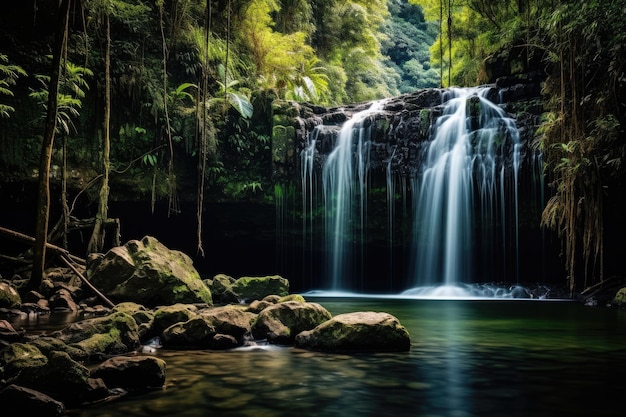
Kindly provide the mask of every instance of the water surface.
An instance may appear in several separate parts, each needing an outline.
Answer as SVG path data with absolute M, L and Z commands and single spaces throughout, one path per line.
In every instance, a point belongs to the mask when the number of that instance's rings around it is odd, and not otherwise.
M 311 352 L 290 347 L 264 346 L 224 352 L 159 350 L 158 355 L 168 363 L 165 389 L 86 409 L 74 411 L 72 415 L 84 417 L 211 416 L 235 417 L 330 416 L 448 416 L 453 417 L 484 416 L 623 416 L 622 394 L 626 391 L 626 313 L 618 310 L 585 307 L 577 303 L 560 301 L 500 300 L 424 300 L 369 298 L 313 298 L 308 301 L 319 302 L 335 314 L 356 311 L 385 311 L 397 316 L 411 334 L 412 346 L 408 353 L 378 354 L 331 354 Z

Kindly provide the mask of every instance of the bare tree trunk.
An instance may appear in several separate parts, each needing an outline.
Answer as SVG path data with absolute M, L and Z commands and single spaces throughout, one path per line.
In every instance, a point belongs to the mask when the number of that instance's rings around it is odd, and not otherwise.
M 105 102 L 103 128 L 103 175 L 99 198 L 98 212 L 95 217 L 94 228 L 87 249 L 88 253 L 101 252 L 104 246 L 105 232 L 104 224 L 108 219 L 109 174 L 110 168 L 110 116 L 111 100 L 110 65 L 110 50 L 111 46 L 110 25 L 110 13 L 107 9 L 105 17 L 106 22 L 105 73 Z
M 45 266 L 45 262 L 50 203 L 50 190 L 49 186 L 51 161 L 53 149 L 57 118 L 58 90 L 61 67 L 61 60 L 67 32 L 70 0 L 60 0 L 57 18 L 57 30 L 48 95 L 47 111 L 44 136 L 41 151 L 39 171 L 39 179 L 34 250 L 33 267 L 28 289 L 38 290 L 41 284 Z

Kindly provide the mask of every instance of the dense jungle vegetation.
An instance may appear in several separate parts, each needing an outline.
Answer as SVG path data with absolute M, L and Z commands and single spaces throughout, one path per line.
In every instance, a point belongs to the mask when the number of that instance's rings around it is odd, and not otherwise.
M 47 237 L 51 179 L 60 183 L 62 207 L 61 236 L 67 229 L 75 204 L 94 207 L 94 229 L 88 250 L 101 250 L 110 194 L 133 193 L 155 202 L 166 199 L 169 212 L 179 211 L 178 199 L 198 201 L 198 251 L 202 252 L 201 225 L 203 199 L 271 199 L 271 103 L 277 99 L 305 101 L 328 106 L 366 101 L 429 87 L 473 85 L 495 81 L 499 76 L 541 76 L 544 80 L 545 115 L 536 146 L 543 150 L 552 197 L 546 206 L 542 222 L 561 234 L 571 289 L 584 288 L 604 278 L 606 224 L 623 189 L 625 122 L 626 0 L 604 0 L 309 0 L 39 0 L 6 4 L 0 19 L 0 172 L 4 183 L 38 174 L 39 190 L 36 257 L 43 258 Z

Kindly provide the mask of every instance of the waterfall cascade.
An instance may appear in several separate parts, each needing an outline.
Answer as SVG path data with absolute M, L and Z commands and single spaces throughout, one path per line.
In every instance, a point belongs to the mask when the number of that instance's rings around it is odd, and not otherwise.
M 301 153 L 302 217 L 303 238 L 309 242 L 302 247 L 323 247 L 324 268 L 320 270 L 322 288 L 335 291 L 359 291 L 359 280 L 369 273 L 375 258 L 386 261 L 389 276 L 367 278 L 392 280 L 402 273 L 407 294 L 422 294 L 433 291 L 443 295 L 461 295 L 466 293 L 466 283 L 509 282 L 514 285 L 519 279 L 520 171 L 524 161 L 540 162 L 540 158 L 525 147 L 514 121 L 503 109 L 487 97 L 497 97 L 492 88 L 442 89 L 439 105 L 400 112 L 385 101 L 375 102 L 367 109 L 355 112 L 342 124 L 333 130 L 322 123 L 311 130 Z M 374 249 L 368 249 L 376 234 L 385 236 L 386 250 Z M 408 113 L 419 115 L 418 122 L 407 122 Z M 535 184 L 525 188 L 540 188 L 543 184 Z M 382 163 L 371 162 L 373 154 Z M 542 193 L 531 189 L 532 196 Z M 380 213 L 387 213 L 382 222 Z M 375 202 L 384 199 L 383 206 Z M 528 171 L 541 169 L 533 166 Z

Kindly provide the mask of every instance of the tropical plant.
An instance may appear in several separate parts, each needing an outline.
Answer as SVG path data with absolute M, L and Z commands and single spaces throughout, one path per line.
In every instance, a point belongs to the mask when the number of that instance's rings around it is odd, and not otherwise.
M 18 77 L 27 75 L 25 71 L 18 65 L 10 64 L 7 55 L 1 54 L 0 52 L 0 95 L 9 96 L 13 97 L 13 93 L 10 88 L 15 84 Z M 0 118 L 9 118 L 11 113 L 15 111 L 14 107 L 7 104 L 0 103 Z
M 614 2 L 606 0 L 591 2 L 577 0 L 560 3 L 545 15 L 542 25 L 547 35 L 546 47 L 552 71 L 545 85 L 545 93 L 549 97 L 548 110 L 542 129 L 541 145 L 544 152 L 554 192 L 543 213 L 542 222 L 558 231 L 562 239 L 569 286 L 571 291 L 587 287 L 604 278 L 605 201 L 621 197 L 614 194 L 619 190 L 625 170 L 626 145 L 623 140 L 626 115 L 624 102 L 626 61 L 626 18 L 624 1 Z

